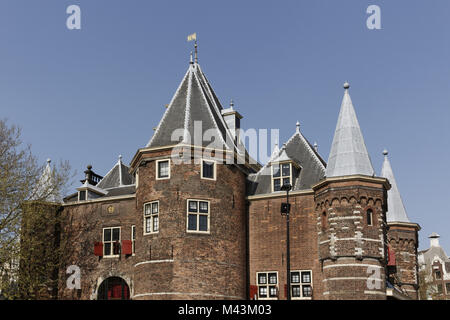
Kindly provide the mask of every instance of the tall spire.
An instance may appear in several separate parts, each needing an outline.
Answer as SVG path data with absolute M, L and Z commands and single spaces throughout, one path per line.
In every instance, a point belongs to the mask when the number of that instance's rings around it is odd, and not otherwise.
M 326 177 L 331 177 L 353 175 L 359 174 L 373 176 L 374 172 L 373 168 L 361 131 L 352 102 L 348 90 L 350 86 L 347 82 L 344 85 L 345 92 L 342 102 L 334 137 L 329 156 L 326 172 Z
M 384 160 L 381 172 L 381 176 L 388 179 L 391 185 L 391 189 L 388 192 L 388 210 L 386 214 L 387 220 L 389 222 L 410 222 L 408 217 L 402 200 L 397 185 L 393 172 L 392 168 L 388 159 L 388 154 L 387 150 L 383 150 Z
M 195 50 L 195 64 L 199 63 L 198 62 L 198 53 L 197 46 L 198 48 L 197 44 L 197 40 L 195 40 L 195 46 L 194 44 Z

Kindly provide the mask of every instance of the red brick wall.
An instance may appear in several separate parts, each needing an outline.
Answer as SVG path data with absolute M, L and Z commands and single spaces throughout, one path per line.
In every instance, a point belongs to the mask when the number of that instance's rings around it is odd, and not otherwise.
M 249 251 L 250 273 L 250 285 L 257 285 L 256 272 L 271 271 L 278 271 L 279 299 L 286 299 L 285 286 L 287 282 L 286 273 L 286 218 L 280 214 L 280 207 L 282 202 L 286 202 L 285 196 L 276 198 L 251 200 L 249 211 Z M 322 278 L 318 256 L 316 217 L 314 209 L 314 198 L 312 193 L 306 194 L 290 195 L 289 200 L 291 204 L 290 225 L 291 270 L 312 270 L 313 290 L 313 299 L 322 298 Z

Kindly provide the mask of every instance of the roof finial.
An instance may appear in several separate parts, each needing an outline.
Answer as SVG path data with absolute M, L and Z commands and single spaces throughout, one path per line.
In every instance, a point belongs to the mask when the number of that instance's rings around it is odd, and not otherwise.
M 346 81 L 343 86 L 345 90 L 348 90 L 350 88 L 350 84 Z
M 51 163 L 51 159 L 49 157 L 47 160 L 48 165 L 49 164 Z
M 383 151 L 383 155 L 386 157 L 388 154 L 388 152 L 385 148 Z
M 233 99 L 231 99 L 230 104 L 230 108 L 233 109 L 234 103 Z
M 195 64 L 199 63 L 198 62 L 198 54 L 197 45 L 197 41 L 195 38 L 195 47 L 194 45 L 195 49 Z
M 315 141 L 313 146 L 316 152 L 318 152 L 318 146 L 317 141 L 316 143 Z
M 300 124 L 298 120 L 296 123 L 296 132 L 299 133 L 300 131 Z
M 119 162 L 120 163 L 122 163 L 122 155 L 120 155 L 118 156 Z
M 190 64 L 193 64 L 193 53 L 191 50 L 190 55 Z

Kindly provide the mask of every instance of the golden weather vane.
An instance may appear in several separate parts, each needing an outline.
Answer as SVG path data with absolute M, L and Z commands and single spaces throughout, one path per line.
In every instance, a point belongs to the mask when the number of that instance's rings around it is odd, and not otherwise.
M 194 40 L 195 42 L 195 63 L 198 63 L 197 46 L 197 37 L 196 33 L 194 33 L 189 35 L 188 34 L 187 41 L 189 42 Z

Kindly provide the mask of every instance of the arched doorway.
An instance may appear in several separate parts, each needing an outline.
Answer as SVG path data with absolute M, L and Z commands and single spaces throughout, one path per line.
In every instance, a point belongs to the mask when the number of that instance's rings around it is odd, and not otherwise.
M 130 291 L 126 281 L 119 277 L 109 277 L 102 282 L 98 290 L 97 300 L 130 300 Z

